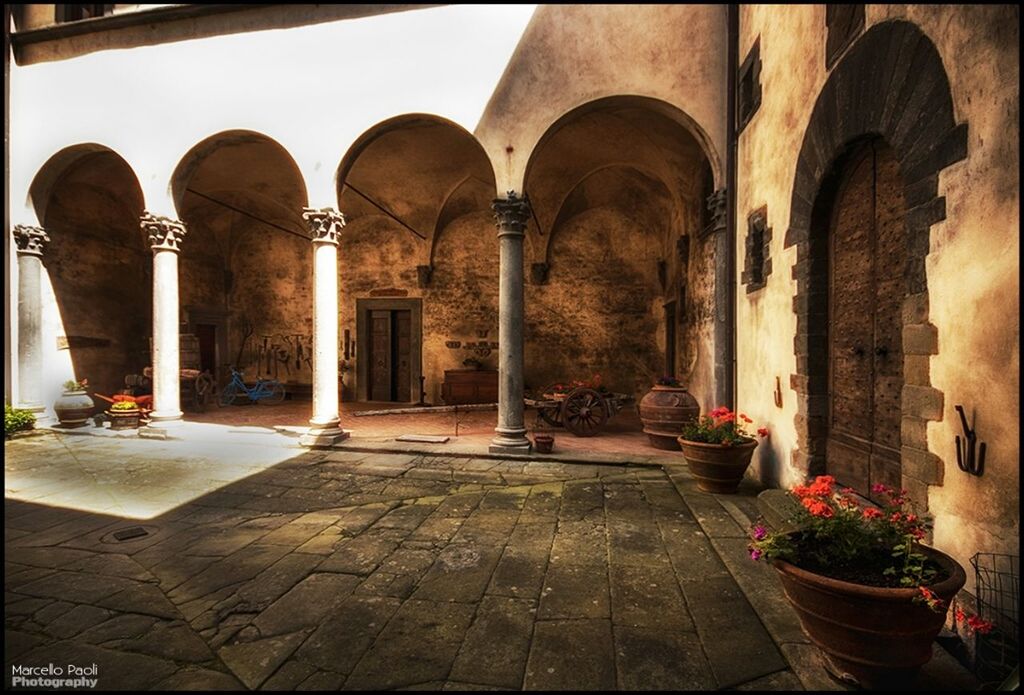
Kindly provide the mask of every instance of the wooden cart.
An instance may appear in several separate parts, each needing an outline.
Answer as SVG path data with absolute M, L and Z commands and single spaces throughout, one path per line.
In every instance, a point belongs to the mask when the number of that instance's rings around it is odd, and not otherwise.
M 182 407 L 194 412 L 204 412 L 216 388 L 214 378 L 208 371 L 201 371 L 198 337 L 193 334 L 180 334 L 179 339 L 179 364 L 180 402 Z M 152 368 L 147 366 L 144 370 L 145 377 L 152 379 Z M 150 338 L 150 348 L 152 352 L 152 338 Z
M 584 437 L 594 436 L 603 429 L 608 420 L 634 401 L 633 397 L 626 394 L 610 392 L 600 392 L 592 388 L 581 387 L 564 394 L 544 394 L 540 399 L 524 398 L 525 406 L 536 408 L 538 418 L 552 426 L 563 427 L 575 436 Z

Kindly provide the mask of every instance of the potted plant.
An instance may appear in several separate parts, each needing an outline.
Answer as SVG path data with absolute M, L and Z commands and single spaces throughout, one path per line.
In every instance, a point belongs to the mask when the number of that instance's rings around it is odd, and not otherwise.
M 921 666 L 931 658 L 932 643 L 942 627 L 950 601 L 965 584 L 966 572 L 954 559 L 937 550 L 920 544 L 926 532 L 926 519 L 913 513 L 906 490 L 896 490 L 877 483 L 872 489 L 886 501 L 881 508 L 859 500 L 851 488 L 835 490 L 832 476 L 819 476 L 809 485 L 796 485 L 790 493 L 799 503 L 788 532 L 771 532 L 761 523 L 752 528 L 751 558 L 769 560 L 779 574 L 787 598 L 796 611 L 806 634 L 824 653 L 829 670 L 838 677 L 866 688 L 902 688 L 912 681 Z M 986 626 L 977 617 L 972 626 L 983 632 Z
M 108 410 L 107 414 L 110 418 L 112 430 L 131 429 L 138 428 L 140 423 L 141 411 L 137 403 L 133 400 L 121 400 L 113 403 Z
M 666 375 L 658 378 L 652 388 L 640 401 L 638 407 L 643 429 L 653 447 L 665 450 L 679 450 L 680 446 L 677 440 L 686 424 L 693 421 L 700 415 L 700 405 L 679 380 L 672 376 Z
M 735 493 L 750 463 L 754 449 L 758 444 L 757 440 L 746 432 L 745 427 L 753 421 L 743 413 L 736 414 L 722 405 L 709 413 L 683 425 L 683 433 L 677 439 L 690 472 L 697 481 L 699 488 L 706 492 L 729 494 Z M 758 430 L 758 436 L 766 437 L 768 433 L 764 427 Z
M 10 405 L 5 403 L 5 439 L 10 439 L 15 433 L 33 429 L 35 424 L 36 418 L 34 414 L 30 410 L 15 408 Z
M 94 401 L 87 393 L 88 383 L 87 379 L 77 380 L 72 379 L 64 383 L 62 396 L 54 402 L 54 411 L 59 421 L 61 426 L 72 428 L 86 425 L 89 418 L 92 414 L 95 407 Z
M 538 453 L 551 453 L 553 448 L 554 438 L 552 435 L 543 433 L 534 433 L 534 441 L 535 451 Z

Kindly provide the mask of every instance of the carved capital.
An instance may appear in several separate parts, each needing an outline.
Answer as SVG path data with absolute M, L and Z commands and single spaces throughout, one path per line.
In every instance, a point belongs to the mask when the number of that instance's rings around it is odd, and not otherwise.
M 726 230 L 726 206 L 727 200 L 726 189 L 723 188 L 716 191 L 706 199 L 707 207 L 711 215 L 711 224 L 709 229 L 705 230 L 706 233 L 712 233 Z
M 187 232 L 186 226 L 183 222 L 171 219 L 167 217 L 157 216 L 145 211 L 140 220 L 140 225 L 142 229 L 148 236 L 152 251 L 166 250 L 179 251 L 181 243 Z
M 322 243 L 338 244 L 341 230 L 345 226 L 346 222 L 344 215 L 333 208 L 304 208 L 302 216 L 309 228 L 311 241 L 315 244 Z
M 530 215 L 530 207 L 528 198 L 521 198 L 513 191 L 508 191 L 506 199 L 496 198 L 492 204 L 498 229 L 498 236 L 510 235 L 523 236 L 525 232 L 525 228 Z
M 17 247 L 17 253 L 20 255 L 32 255 L 41 256 L 42 254 L 44 245 L 50 241 L 50 240 L 44 229 L 40 227 L 21 225 L 15 225 L 13 232 Z

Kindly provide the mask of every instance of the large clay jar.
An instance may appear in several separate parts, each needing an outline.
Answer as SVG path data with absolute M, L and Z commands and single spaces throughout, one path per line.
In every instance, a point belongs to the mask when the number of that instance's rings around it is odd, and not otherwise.
M 677 440 L 681 433 L 684 425 L 697 419 L 700 409 L 698 402 L 684 387 L 675 387 L 656 385 L 639 402 L 639 413 L 644 426 L 643 430 L 647 435 L 652 446 L 659 449 L 679 451 Z
M 688 441 L 680 437 L 678 441 L 690 472 L 695 479 L 701 491 L 723 494 L 732 494 L 736 492 L 751 461 L 753 452 L 759 443 L 752 439 L 733 446 L 724 446 L 720 444 Z
M 89 396 L 85 390 L 77 390 L 73 391 L 64 391 L 61 397 L 54 402 L 54 411 L 61 425 L 65 427 L 78 427 L 85 426 L 93 413 L 95 406 L 93 399 Z
M 804 632 L 824 654 L 829 670 L 843 680 L 871 689 L 904 689 L 912 683 L 919 670 L 932 657 L 932 646 L 945 621 L 945 611 L 934 611 L 921 601 L 918 588 L 889 588 L 860 585 L 812 573 L 781 560 L 774 560 L 773 564 L 778 572 L 787 598 L 798 614 Z M 948 578 L 928 587 L 946 606 L 965 584 L 966 576 L 963 567 L 949 556 L 926 546 L 921 550 L 948 572 Z

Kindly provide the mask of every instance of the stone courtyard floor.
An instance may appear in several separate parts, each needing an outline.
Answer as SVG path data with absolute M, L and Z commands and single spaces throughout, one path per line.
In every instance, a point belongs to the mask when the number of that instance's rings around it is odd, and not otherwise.
M 702 494 L 683 467 L 607 465 L 346 450 L 304 451 L 287 435 L 196 430 L 190 439 L 161 441 L 40 432 L 5 445 L 5 664 L 9 688 L 13 665 L 97 664 L 98 689 L 313 689 L 837 690 L 801 630 L 771 569 L 746 557 L 746 527 L 757 514 L 754 486 L 731 496 Z M 973 689 L 977 684 L 939 647 L 918 683 L 921 690 Z M 146 534 L 117 540 L 123 530 Z

